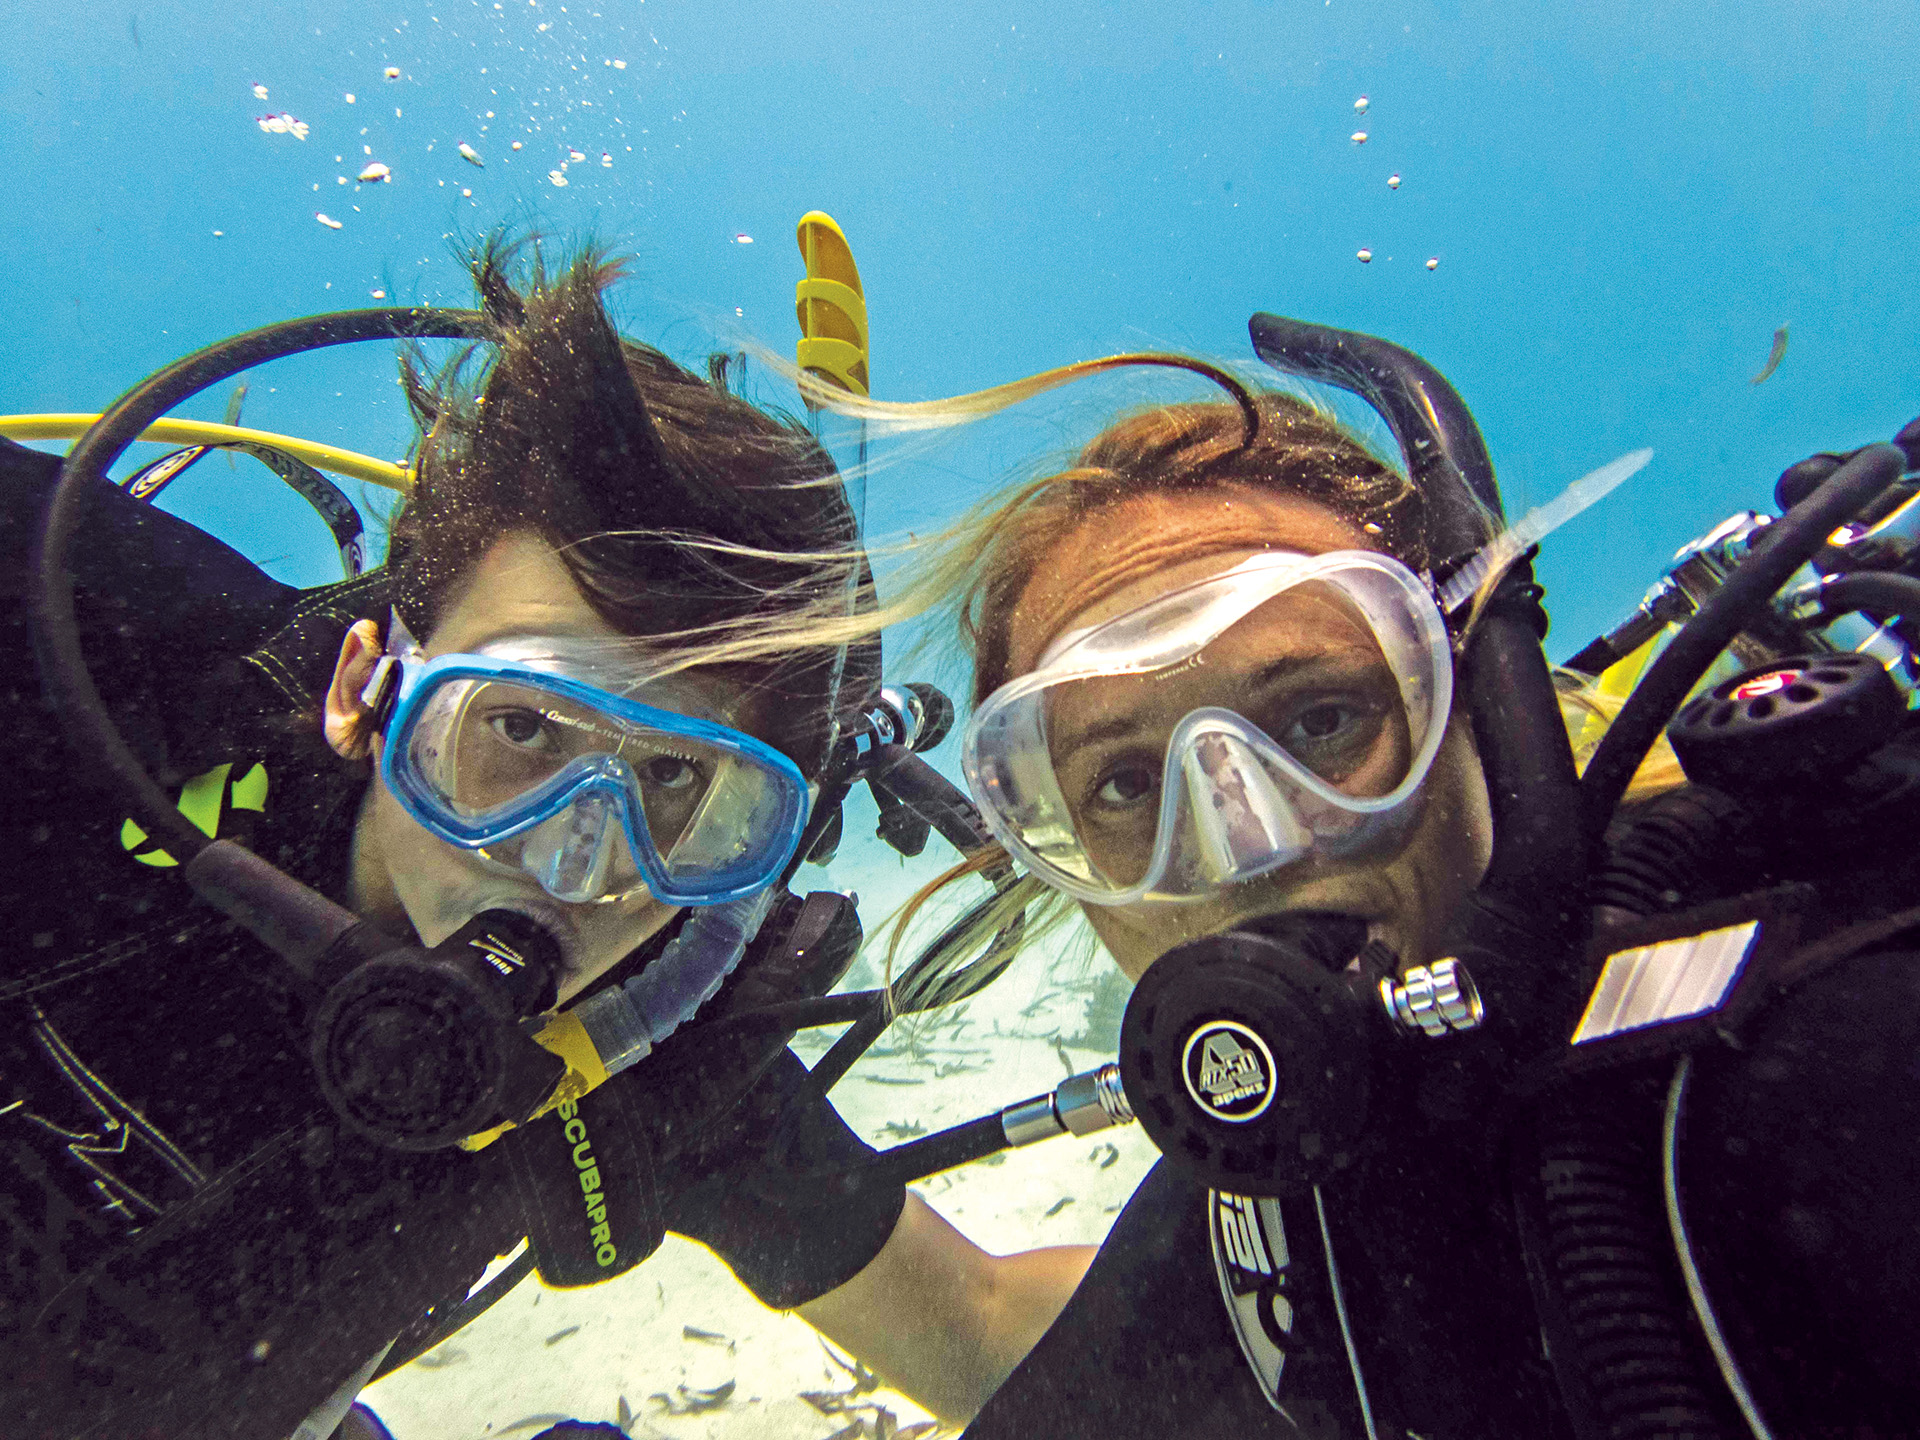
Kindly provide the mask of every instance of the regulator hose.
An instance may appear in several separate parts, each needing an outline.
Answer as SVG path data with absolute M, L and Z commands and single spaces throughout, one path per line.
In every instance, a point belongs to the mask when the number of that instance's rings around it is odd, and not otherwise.
M 1764 532 L 1765 538 L 1683 626 L 1649 669 L 1603 737 L 1580 782 L 1588 843 L 1596 849 L 1635 772 L 1670 719 L 1717 657 L 1769 599 L 1828 539 L 1832 532 L 1893 484 L 1907 467 L 1907 456 L 1893 444 L 1880 444 L 1858 451 L 1798 506 Z
M 1881 619 L 1897 616 L 1912 624 L 1920 624 L 1920 578 L 1905 574 L 1871 571 L 1859 571 L 1828 580 L 1819 591 L 1819 602 L 1828 612 L 1863 611 Z
M 277 324 L 210 346 L 165 368 L 116 401 L 75 444 L 50 495 L 31 561 L 31 614 L 46 690 L 63 722 L 72 748 L 120 788 L 135 819 L 151 834 L 165 836 L 168 849 L 185 864 L 211 842 L 159 789 L 118 731 L 87 669 L 78 629 L 68 551 L 86 513 L 93 487 L 106 482 L 106 471 L 153 422 L 195 394 L 261 363 L 306 351 L 372 339 L 473 338 L 482 333 L 479 313 L 399 307 L 329 314 Z

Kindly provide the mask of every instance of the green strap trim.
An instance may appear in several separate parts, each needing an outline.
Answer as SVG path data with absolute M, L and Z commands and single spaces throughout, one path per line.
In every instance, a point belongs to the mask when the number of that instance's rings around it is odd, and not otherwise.
M 228 777 L 234 765 L 227 761 L 185 782 L 177 804 L 184 817 L 212 839 L 217 837 L 223 802 L 230 799 L 231 809 L 264 812 L 269 788 L 269 776 L 263 764 L 256 763 L 247 773 L 232 782 L 229 796 Z M 164 849 L 140 850 L 149 838 L 144 828 L 128 817 L 120 830 L 120 842 L 140 863 L 159 868 L 173 867 L 179 862 Z
M 263 764 L 257 763 L 248 773 L 232 782 L 230 801 L 231 808 L 265 812 L 268 789 L 268 775 Z

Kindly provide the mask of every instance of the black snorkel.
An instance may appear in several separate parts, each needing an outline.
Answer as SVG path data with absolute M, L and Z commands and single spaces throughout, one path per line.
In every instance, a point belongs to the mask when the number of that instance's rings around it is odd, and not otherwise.
M 269 326 L 208 347 L 163 369 L 123 396 L 75 443 L 51 492 L 32 560 L 31 614 L 44 685 L 75 750 L 120 793 L 134 820 L 165 843 L 195 893 L 257 937 L 282 960 L 313 1027 L 313 1059 L 326 1097 L 345 1124 L 380 1144 L 407 1151 L 440 1148 L 499 1120 L 530 1115 L 565 1075 L 564 1062 L 528 1037 L 520 1022 L 551 1004 L 559 957 L 557 944 L 523 915 L 487 911 L 430 952 L 394 939 L 234 841 L 209 838 L 171 804 L 121 735 L 88 672 L 78 627 L 69 555 L 93 494 L 106 484 L 109 469 L 147 427 L 190 397 L 254 366 L 307 351 L 363 341 L 484 338 L 485 322 L 477 311 L 385 308 L 317 316 Z
M 1573 757 L 1541 642 L 1547 623 L 1525 556 L 1500 580 L 1458 653 L 1456 694 L 1464 701 L 1491 803 L 1494 837 L 1491 862 L 1480 885 L 1448 923 L 1439 960 L 1407 966 L 1348 915 L 1285 913 L 1178 946 L 1147 969 L 1128 1008 L 1120 1056 L 1130 1101 L 1162 1151 L 1215 1187 L 1272 1196 L 1313 1186 L 1354 1162 L 1389 1125 L 1375 1100 L 1387 1089 L 1432 1120 L 1457 1119 L 1478 1109 L 1533 1051 L 1571 993 L 1584 917 L 1588 848 Z M 1383 417 L 1399 443 L 1409 476 L 1426 501 L 1429 553 L 1457 565 L 1480 551 L 1503 517 L 1491 463 L 1473 418 L 1451 385 L 1420 356 L 1382 339 L 1261 313 L 1249 325 L 1255 352 L 1274 369 L 1357 393 Z M 1445 1039 L 1444 1054 L 1401 1044 L 1383 1030 Z

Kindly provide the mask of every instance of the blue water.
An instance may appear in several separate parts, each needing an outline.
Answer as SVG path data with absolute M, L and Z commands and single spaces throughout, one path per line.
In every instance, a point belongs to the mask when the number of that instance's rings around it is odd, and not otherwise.
M 1550 545 L 1543 564 L 1562 656 L 1632 603 L 1673 548 L 1736 507 L 1762 502 L 1778 469 L 1807 452 L 1883 439 L 1920 408 L 1920 133 L 1912 74 L 1917 12 L 1905 1 L 1568 7 L 1382 0 L 926 5 L 445 0 L 445 4 L 7 3 L 0 139 L 11 162 L 0 315 L 16 361 L 0 377 L 0 411 L 93 409 L 177 354 L 256 324 L 374 300 L 465 300 L 449 241 L 506 220 L 568 237 L 589 231 L 639 257 L 620 309 L 632 334 L 697 358 L 732 326 L 780 351 L 793 344 L 794 223 L 810 207 L 829 210 L 850 235 L 870 297 L 876 394 L 906 400 L 960 392 L 1089 355 L 1152 344 L 1245 360 L 1247 314 L 1261 308 L 1387 335 L 1434 360 L 1475 408 L 1515 510 L 1630 447 L 1654 446 L 1655 465 Z M 1143 395 L 1133 380 L 969 435 L 875 477 L 869 525 L 878 533 L 927 528 L 1006 476 L 1088 435 L 1111 405 Z M 397 456 L 407 430 L 386 354 L 364 347 L 256 376 L 247 423 Z M 262 476 L 214 463 L 175 488 L 171 502 L 300 582 L 327 579 L 333 563 L 320 526 Z M 1793 341 L 1777 375 L 1753 387 L 1774 327 L 1790 321 Z M 283 110 L 310 124 L 308 140 L 261 132 L 254 118 Z M 390 185 L 341 186 L 369 157 L 392 166 Z M 224 392 L 193 408 L 218 419 Z
M 1736 509 L 1766 507 L 1776 473 L 1805 454 L 1885 439 L 1920 411 L 1920 139 L 1914 0 L 1669 0 L 1636 6 L 1480 0 L 1083 0 L 872 3 L 815 0 L 345 0 L 272 4 L 0 0 L 0 152 L 8 159 L 7 223 L 0 227 L 0 413 L 97 410 L 148 373 L 201 345 L 287 317 L 382 303 L 470 303 L 454 246 L 502 223 L 571 241 L 589 234 L 636 258 L 616 306 L 627 332 L 690 361 L 749 340 L 791 354 L 796 220 L 817 207 L 841 222 L 861 267 L 872 319 L 874 394 L 887 400 L 944 397 L 1119 349 L 1170 348 L 1251 364 L 1246 318 L 1262 309 L 1387 336 L 1438 364 L 1478 415 L 1514 515 L 1623 451 L 1653 446 L 1653 465 L 1549 541 L 1540 564 L 1561 659 L 1631 608 L 1677 547 Z M 1133 375 L 1095 383 L 934 442 L 877 446 L 866 519 L 876 538 L 926 532 L 1004 482 L 1069 453 L 1121 405 L 1202 393 L 1190 378 Z M 288 361 L 252 376 L 244 422 L 393 459 L 410 436 L 388 349 L 366 346 Z M 212 459 L 173 486 L 164 501 L 296 584 L 338 577 L 334 547 L 309 509 L 251 463 Z M 888 900 L 925 879 L 857 837 L 832 879 Z M 262 132 L 256 117 L 285 111 L 308 124 L 308 138 Z M 1776 375 L 1752 385 L 1781 323 L 1792 340 Z M 391 166 L 391 184 L 352 183 L 369 160 Z M 185 408 L 221 419 L 225 385 Z M 755 398 L 795 404 L 762 370 Z

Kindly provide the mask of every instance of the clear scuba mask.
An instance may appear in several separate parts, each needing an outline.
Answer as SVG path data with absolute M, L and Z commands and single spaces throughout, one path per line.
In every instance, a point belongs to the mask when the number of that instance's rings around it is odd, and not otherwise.
M 1001 687 L 978 708 L 965 733 L 961 765 L 992 831 L 1015 857 L 1053 887 L 1097 905 L 1198 899 L 1283 867 L 1378 853 L 1401 840 L 1444 734 L 1454 685 L 1447 627 L 1428 587 L 1400 563 L 1374 551 L 1341 551 L 1315 556 L 1264 552 L 1052 644 L 1034 671 Z
M 411 816 L 438 837 L 513 872 L 529 875 L 559 901 L 581 903 L 645 892 L 674 905 L 713 905 L 751 894 L 776 880 L 798 844 L 809 808 L 809 787 L 795 763 L 769 745 L 720 722 L 684 677 L 654 678 L 603 642 L 549 638 L 516 638 L 483 645 L 473 653 L 426 657 L 395 617 L 386 665 L 401 672 L 380 765 L 383 782 Z

